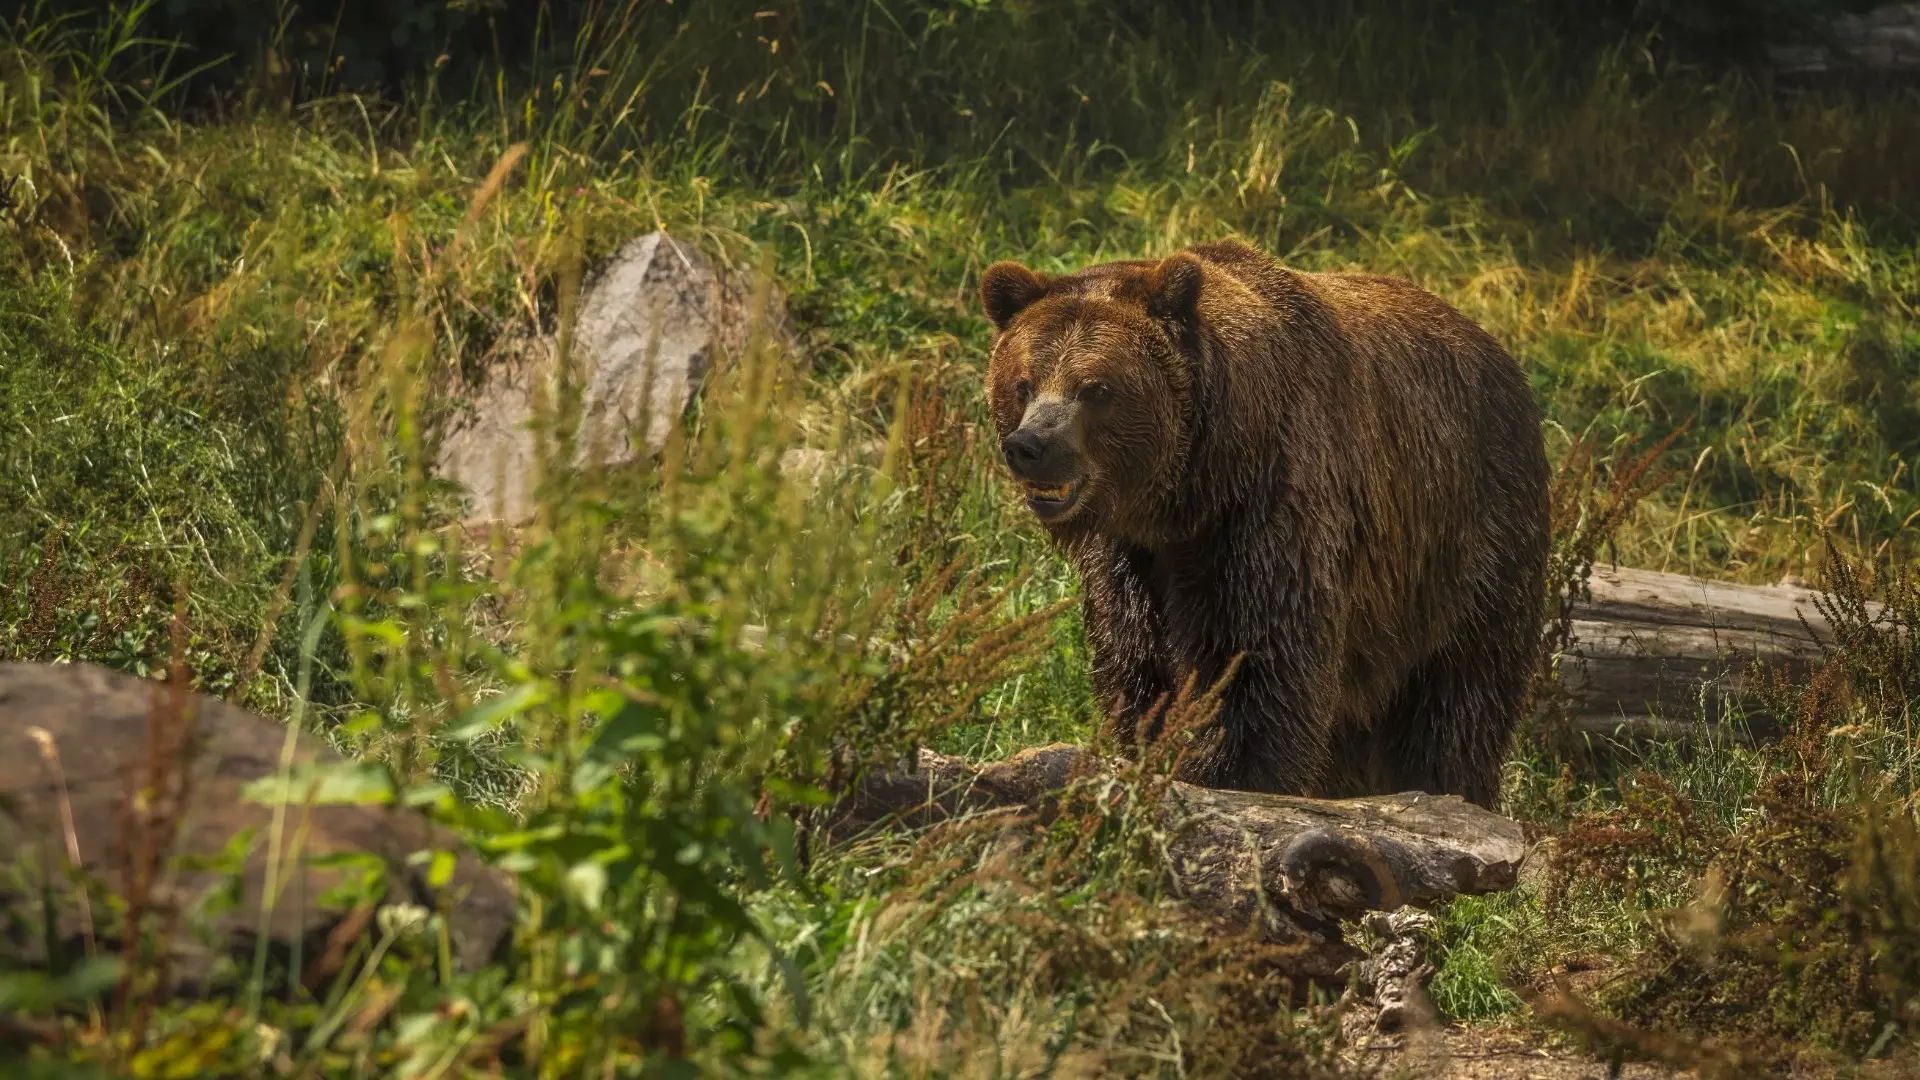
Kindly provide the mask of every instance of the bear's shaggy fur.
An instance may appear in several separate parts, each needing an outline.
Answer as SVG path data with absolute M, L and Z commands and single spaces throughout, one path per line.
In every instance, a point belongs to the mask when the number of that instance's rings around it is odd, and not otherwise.
M 1080 570 L 1096 692 L 1122 742 L 1192 676 L 1206 689 L 1242 657 L 1212 731 L 1187 754 L 1182 777 L 1211 786 L 1333 797 L 1423 789 L 1491 805 L 1537 649 L 1548 544 L 1548 470 L 1537 408 L 1521 368 L 1493 338 L 1441 300 L 1405 281 L 1376 275 L 1292 272 L 1239 242 L 1201 244 L 1161 260 L 1115 262 L 1052 278 L 1005 261 L 989 267 L 982 280 L 983 305 L 997 332 L 987 376 L 990 406 L 1010 469 L 1027 490 L 1029 505 Z

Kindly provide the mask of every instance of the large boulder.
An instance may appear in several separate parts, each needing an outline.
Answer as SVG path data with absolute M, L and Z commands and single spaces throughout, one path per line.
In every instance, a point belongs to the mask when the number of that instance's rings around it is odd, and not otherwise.
M 151 867 L 146 911 L 182 928 L 170 941 L 175 992 L 191 992 L 221 952 L 249 957 L 258 939 L 275 812 L 269 802 L 287 745 L 290 728 L 222 702 L 95 665 L 0 664 L 0 961 L 44 963 L 49 943 L 20 928 L 39 925 L 42 887 L 57 898 L 57 951 L 77 958 L 89 934 L 109 935 L 107 889 L 127 902 Z M 279 784 L 302 800 L 287 806 L 279 851 L 284 882 L 264 928 L 281 955 L 300 943 L 311 977 L 336 930 L 369 926 L 369 897 L 326 894 L 373 863 L 387 868 L 383 905 L 414 905 L 445 913 L 457 955 L 470 967 L 485 963 L 503 943 L 515 914 L 510 878 L 460 851 L 457 839 L 410 809 L 379 804 L 306 804 L 308 786 Z M 291 776 L 343 762 L 323 741 L 294 733 Z M 454 855 L 450 876 L 435 888 L 432 858 L 413 857 L 429 850 Z M 220 894 L 235 881 L 233 854 L 238 856 L 238 896 Z M 229 844 L 251 831 L 251 843 L 238 851 Z M 79 876 L 69 858 L 77 848 Z
M 755 316 L 751 280 L 719 265 L 692 246 L 655 231 L 632 240 L 592 274 L 583 288 L 575 322 L 572 359 L 583 391 L 579 452 L 582 461 L 594 453 L 604 465 L 618 466 L 659 451 L 718 354 L 739 355 L 756 328 L 790 346 L 791 334 L 778 290 L 766 292 L 767 309 Z M 558 346 L 550 335 L 515 340 L 504 348 L 466 408 L 445 429 L 438 456 L 438 473 L 462 486 L 470 498 L 467 520 L 522 523 L 535 509 L 532 379 L 551 377 Z

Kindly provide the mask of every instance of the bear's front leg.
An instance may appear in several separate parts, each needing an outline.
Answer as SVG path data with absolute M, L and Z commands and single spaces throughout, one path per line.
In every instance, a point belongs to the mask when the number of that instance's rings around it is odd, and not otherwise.
M 1301 649 L 1294 643 L 1275 643 L 1239 650 L 1240 661 L 1225 689 L 1213 721 L 1202 729 L 1177 775 L 1182 780 L 1209 787 L 1292 795 L 1323 796 L 1332 771 L 1331 696 L 1326 690 L 1326 660 L 1313 649 Z M 1225 659 L 1207 667 L 1223 672 L 1228 665 Z
M 1135 559 L 1115 543 L 1101 542 L 1079 552 L 1078 563 L 1082 578 L 1085 633 L 1092 662 L 1090 675 L 1094 696 L 1107 721 L 1107 732 L 1129 753 L 1142 735 L 1141 727 L 1170 697 L 1160 629 L 1152 597 Z M 1150 738 L 1157 734 L 1150 729 L 1144 733 Z
M 1248 520 L 1214 535 L 1214 560 L 1185 559 L 1182 580 L 1170 580 L 1162 627 L 1170 651 L 1206 690 L 1239 660 L 1221 697 L 1218 713 L 1181 770 L 1183 778 L 1207 786 L 1297 795 L 1322 795 L 1334 779 L 1333 733 L 1338 696 L 1339 646 L 1337 628 L 1344 624 L 1344 595 L 1314 569 L 1338 562 L 1311 548 L 1325 536 L 1296 541 L 1302 532 L 1270 528 Z

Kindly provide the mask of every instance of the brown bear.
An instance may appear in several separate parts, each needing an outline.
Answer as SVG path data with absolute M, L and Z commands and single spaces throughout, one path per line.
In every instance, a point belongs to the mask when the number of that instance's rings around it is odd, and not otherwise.
M 1054 277 L 1005 261 L 985 270 L 981 299 L 996 333 L 986 381 L 1004 458 L 1033 512 L 1080 572 L 1094 691 L 1123 745 L 1156 732 L 1135 730 L 1192 677 L 1205 690 L 1240 659 L 1209 732 L 1188 750 L 1181 777 L 1210 786 L 1331 797 L 1419 790 L 1491 805 L 1538 646 L 1548 543 L 1548 473 L 1539 412 L 1523 370 L 1490 335 L 1429 292 L 1390 276 L 1289 271 L 1243 243 L 1199 244 L 1163 259 L 1113 262 Z

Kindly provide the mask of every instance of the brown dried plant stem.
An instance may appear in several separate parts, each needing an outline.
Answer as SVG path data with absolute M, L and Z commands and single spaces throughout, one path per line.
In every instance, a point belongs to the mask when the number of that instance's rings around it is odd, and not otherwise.
M 33 727 L 26 732 L 38 747 L 44 764 L 57 789 L 64 841 L 70 870 L 77 874 L 84 865 L 67 783 L 57 746 L 51 734 L 43 728 Z M 78 886 L 78 899 L 86 948 L 89 958 L 97 955 L 96 933 L 88 890 L 83 880 Z
M 175 611 L 170 624 L 170 656 L 166 683 L 154 687 L 147 716 L 146 751 L 143 771 L 127 770 L 126 794 L 121 817 L 122 895 L 126 904 L 124 965 L 116 991 L 115 1014 L 125 1017 L 137 998 L 138 1007 L 131 1019 L 126 1047 L 140 1047 L 168 975 L 172 941 L 181 912 L 178 904 L 168 904 L 150 940 L 143 929 L 159 880 L 166 867 L 192 791 L 191 760 L 196 748 L 197 720 L 187 656 L 187 585 L 183 582 L 176 587 Z

